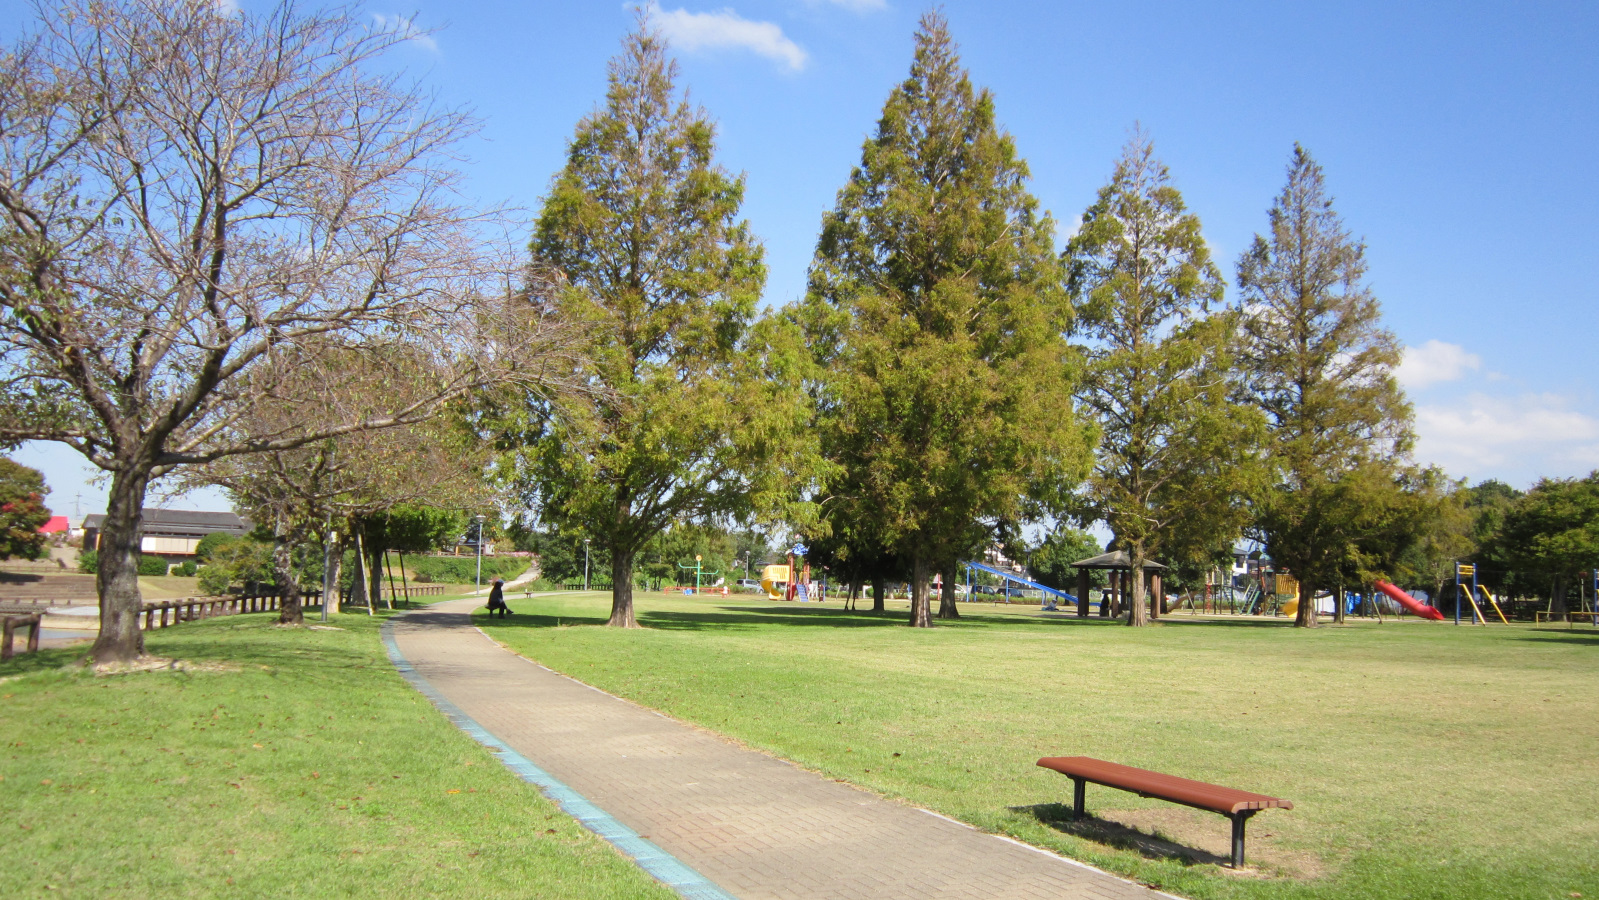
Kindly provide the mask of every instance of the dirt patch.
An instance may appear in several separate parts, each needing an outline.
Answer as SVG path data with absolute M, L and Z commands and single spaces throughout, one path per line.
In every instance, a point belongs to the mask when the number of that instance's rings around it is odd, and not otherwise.
M 330 631 L 343 631 L 347 629 L 335 626 L 320 625 L 310 625 L 305 627 L 309 630 Z
M 1307 880 L 1323 877 L 1326 866 L 1320 858 L 1308 852 L 1288 850 L 1274 846 L 1272 828 L 1258 817 L 1251 820 L 1246 839 L 1246 867 L 1235 871 L 1230 866 L 1231 824 L 1226 817 L 1185 808 L 1095 809 L 1087 819 L 1073 820 L 1071 808 L 1057 803 L 1018 809 L 1033 815 L 1049 827 L 1106 845 L 1139 853 L 1147 858 L 1169 859 L 1217 866 L 1221 872 L 1240 878 L 1286 877 Z
M 92 670 L 96 676 L 107 676 L 142 672 L 165 671 L 192 673 L 235 673 L 243 670 L 237 664 L 218 662 L 196 662 L 163 657 L 145 656 L 130 662 L 118 662 L 94 664 Z

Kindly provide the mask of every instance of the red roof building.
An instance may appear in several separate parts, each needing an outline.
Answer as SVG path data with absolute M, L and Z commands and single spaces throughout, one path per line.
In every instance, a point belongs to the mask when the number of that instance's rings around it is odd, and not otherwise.
M 69 519 L 65 516 L 52 516 L 44 525 L 39 528 L 39 533 L 44 534 L 53 534 L 66 532 L 70 530 Z

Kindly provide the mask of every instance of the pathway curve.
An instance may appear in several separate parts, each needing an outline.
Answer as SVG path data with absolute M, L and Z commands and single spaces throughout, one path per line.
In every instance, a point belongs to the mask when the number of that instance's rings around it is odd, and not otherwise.
M 479 600 L 449 601 L 390 620 L 388 638 L 403 670 L 471 732 L 479 728 L 492 736 L 476 735 L 509 759 L 523 758 L 561 783 L 544 789 L 587 824 L 688 897 L 800 898 L 916 898 L 1142 900 L 1168 896 L 1054 855 L 824 777 L 577 682 L 504 649 L 473 626 L 469 615 Z M 651 861 L 661 851 L 713 883 L 669 879 Z M 610 815 L 583 815 L 594 806 Z

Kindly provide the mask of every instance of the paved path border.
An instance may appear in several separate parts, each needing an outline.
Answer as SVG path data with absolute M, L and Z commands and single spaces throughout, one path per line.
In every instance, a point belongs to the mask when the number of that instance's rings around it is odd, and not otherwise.
M 440 693 L 412 667 L 399 648 L 392 635 L 392 618 L 382 625 L 382 637 L 390 659 L 403 678 L 431 701 L 452 723 L 493 752 L 506 767 L 525 781 L 538 787 L 543 794 L 586 828 L 615 846 L 652 876 L 691 900 L 737 900 L 689 866 L 624 825 L 495 736 Z
M 1001 900 L 1148 900 L 1169 896 L 1081 863 L 800 768 L 775 756 L 740 747 L 723 737 L 606 693 L 511 652 L 474 626 L 470 615 L 480 602 L 470 598 L 437 604 L 390 619 L 383 627 L 384 642 L 401 673 L 455 722 L 586 826 L 686 897 L 758 900 Z

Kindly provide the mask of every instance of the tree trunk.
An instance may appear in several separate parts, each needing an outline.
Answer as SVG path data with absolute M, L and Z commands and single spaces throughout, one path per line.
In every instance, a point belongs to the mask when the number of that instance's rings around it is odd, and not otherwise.
M 287 525 L 280 520 L 275 528 L 273 557 L 275 578 L 283 595 L 278 624 L 298 625 L 303 623 L 302 597 L 297 577 L 293 570 L 291 532 Z
M 354 534 L 355 540 L 355 549 L 356 577 L 352 585 L 352 599 L 359 596 L 367 598 L 368 605 L 366 609 L 369 616 L 375 615 L 375 609 L 372 603 L 368 582 L 372 579 L 372 574 L 368 566 L 362 534 L 357 530 Z
M 142 521 L 142 506 L 148 484 L 148 474 L 130 475 L 121 470 L 113 476 L 106 514 L 100 529 L 96 580 L 100 611 L 100 631 L 90 653 L 96 663 L 131 662 L 144 654 L 143 635 L 139 628 L 139 616 L 142 600 L 138 584 L 139 531 Z
M 872 589 L 873 603 L 872 612 L 886 612 L 886 578 L 881 574 L 874 574 L 872 578 Z
M 1299 581 L 1299 600 L 1296 612 L 1295 627 L 1313 628 L 1319 626 L 1319 620 L 1314 599 L 1316 587 L 1313 583 L 1301 577 Z
M 342 563 L 344 547 L 341 541 L 331 539 L 332 535 L 337 533 L 329 531 L 330 538 L 325 549 L 325 570 L 322 602 L 324 611 L 328 614 L 339 614 L 341 610 L 339 581 L 342 573 Z
M 624 628 L 638 628 L 634 610 L 632 581 L 635 550 L 631 548 L 624 550 L 620 548 L 613 548 L 612 556 L 613 600 L 608 626 Z
M 1564 618 L 1568 611 L 1566 599 L 1567 580 L 1564 575 L 1558 575 L 1553 579 L 1550 610 L 1554 614 Z M 1460 602 L 1457 597 L 1456 603 Z
M 925 556 L 919 553 L 913 557 L 912 574 L 911 614 L 909 624 L 913 627 L 932 627 L 929 592 L 929 569 Z
M 941 573 L 942 579 L 942 588 L 940 600 L 940 607 L 937 617 L 941 619 L 959 619 L 960 615 L 957 608 L 955 586 L 955 581 L 957 566 L 953 560 L 945 564 Z
M 1128 541 L 1128 550 L 1130 568 L 1127 574 L 1130 582 L 1129 614 L 1126 624 L 1133 627 L 1141 627 L 1149 624 L 1148 603 L 1146 595 L 1146 586 L 1144 564 L 1146 559 L 1143 541 Z
M 384 600 L 385 594 L 383 587 L 383 571 L 381 565 L 381 553 L 370 547 L 364 547 L 366 554 L 364 569 L 367 574 L 368 608 L 374 613 L 380 601 Z M 392 602 L 388 606 L 392 610 Z
M 1346 616 L 1345 610 L 1347 605 L 1344 594 L 1343 586 L 1339 585 L 1334 590 L 1335 609 L 1334 620 L 1336 624 L 1344 624 Z

